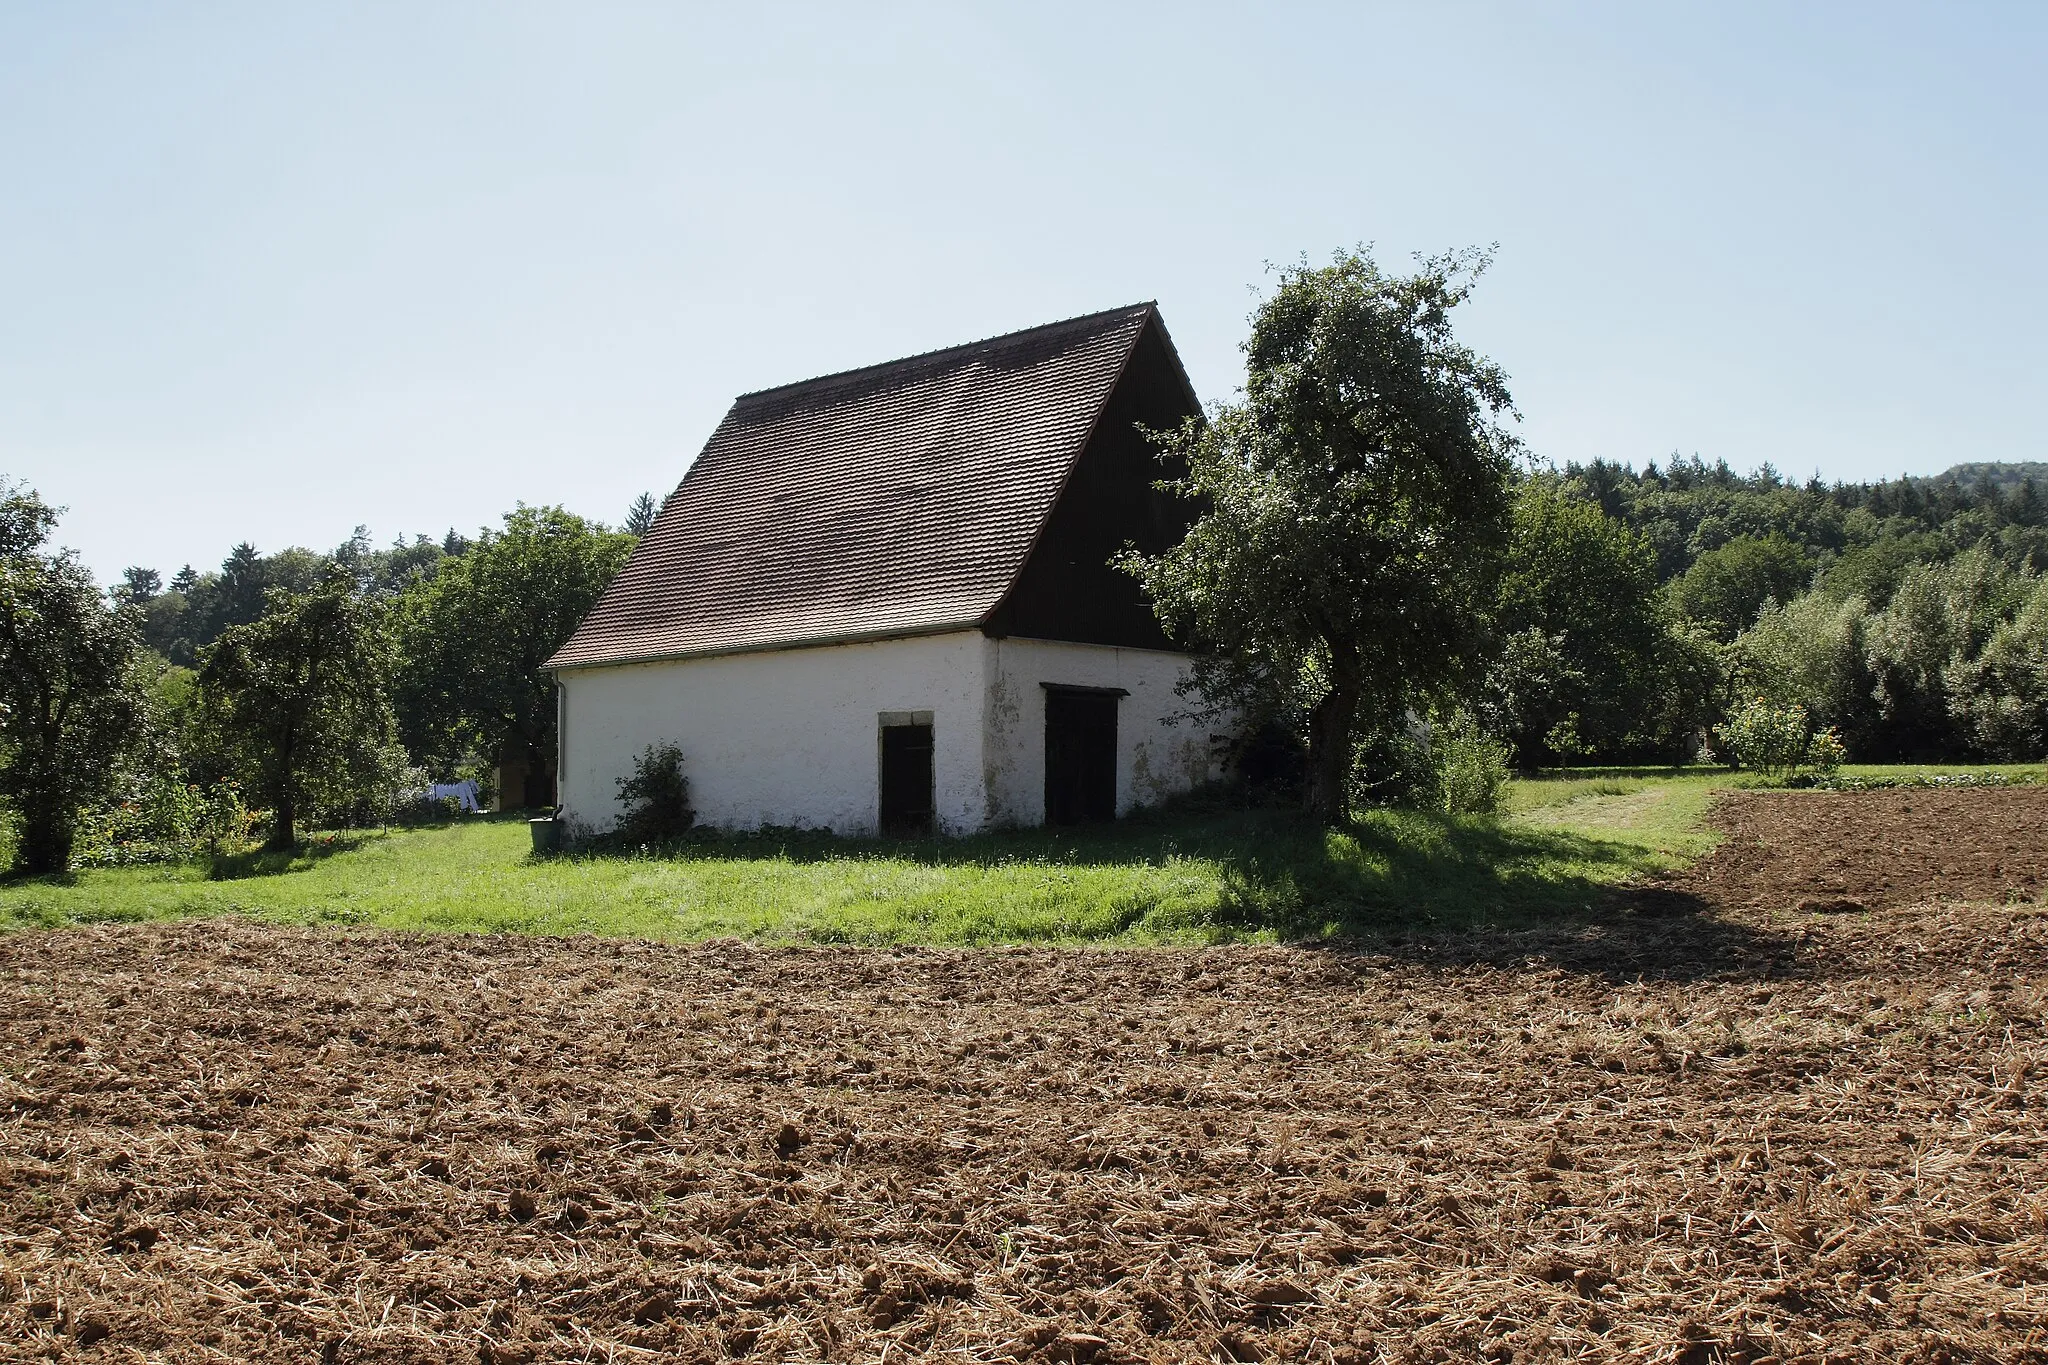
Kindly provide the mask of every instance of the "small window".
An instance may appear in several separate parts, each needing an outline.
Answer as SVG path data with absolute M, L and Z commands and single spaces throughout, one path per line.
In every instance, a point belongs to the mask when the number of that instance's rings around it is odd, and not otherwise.
M 881 729 L 880 782 L 880 824 L 882 832 L 889 835 L 919 835 L 932 833 L 934 818 L 933 777 L 933 729 L 928 718 L 919 723 L 893 723 L 901 713 L 883 713 Z

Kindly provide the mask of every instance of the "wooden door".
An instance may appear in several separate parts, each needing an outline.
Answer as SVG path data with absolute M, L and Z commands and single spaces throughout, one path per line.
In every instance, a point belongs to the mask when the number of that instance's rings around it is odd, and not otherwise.
M 1045 751 L 1045 804 L 1047 825 L 1068 825 L 1113 819 L 1116 812 L 1117 698 L 1115 693 L 1050 689 L 1046 690 Z
M 929 834 L 933 827 L 933 729 L 929 724 L 885 725 L 881 731 L 881 769 L 880 820 L 882 833 L 896 835 Z

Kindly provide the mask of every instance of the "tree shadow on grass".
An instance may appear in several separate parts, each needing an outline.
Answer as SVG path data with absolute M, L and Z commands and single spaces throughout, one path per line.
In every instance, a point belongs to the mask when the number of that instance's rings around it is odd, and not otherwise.
M 307 871 L 330 857 L 355 851 L 383 836 L 380 830 L 352 830 L 318 834 L 287 850 L 256 849 L 241 853 L 216 855 L 205 860 L 207 880 L 221 881 L 284 875 Z
M 0 867 L 0 889 L 8 890 L 32 887 L 69 887 L 77 885 L 80 879 L 78 870 L 70 869 L 53 872 L 27 872 L 11 866 Z
M 1141 885 L 1115 894 L 1105 936 L 1121 933 L 1214 942 L 1273 939 L 1368 955 L 1524 967 L 1534 958 L 1573 970 L 1623 978 L 1784 972 L 1790 946 L 1748 925 L 1715 915 L 1692 893 L 1657 881 L 1661 865 L 1652 851 L 1639 845 L 1493 818 L 1394 810 L 1373 811 L 1345 830 L 1329 830 L 1291 812 L 1181 806 L 1099 826 L 1005 831 L 956 839 L 845 839 L 815 832 L 774 830 L 742 835 L 701 834 L 661 848 L 586 848 L 569 857 L 782 861 L 792 863 L 891 861 L 934 867 L 1163 868 L 1177 863 L 1212 867 L 1219 893 L 1206 905 L 1156 903 Z
M 1486 818 L 1448 817 L 1415 812 L 1379 812 L 1345 831 L 1327 833 L 1317 851 L 1312 831 L 1303 831 L 1303 844 L 1267 843 L 1224 866 L 1231 895 L 1218 915 L 1220 924 L 1352 956 L 1390 958 L 1451 966 L 1488 965 L 1506 969 L 1557 968 L 1616 980 L 1783 976 L 1795 971 L 1796 942 L 1754 923 L 1719 915 L 1694 892 L 1666 879 L 1662 867 L 1639 845 Z

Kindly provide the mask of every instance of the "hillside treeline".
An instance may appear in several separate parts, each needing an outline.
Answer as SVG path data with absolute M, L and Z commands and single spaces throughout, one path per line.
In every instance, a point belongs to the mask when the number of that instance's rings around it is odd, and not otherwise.
M 1692 459 L 1642 469 L 1601 462 L 1533 476 L 1520 489 L 1510 563 L 1499 606 L 1500 654 L 1489 676 L 1489 709 L 1522 764 L 1573 759 L 1683 758 L 1703 745 L 1718 718 L 1752 697 L 1804 708 L 1814 725 L 1835 727 L 1853 760 L 2033 760 L 2048 746 L 2048 498 L 2030 467 L 1962 466 L 1939 478 L 1856 484 L 1789 483 L 1767 466 L 1746 476 Z
M 307 593 L 319 586 L 331 566 L 342 566 L 355 581 L 359 593 L 388 598 L 419 582 L 433 577 L 444 560 L 460 557 L 475 543 L 451 530 L 438 541 L 424 535 L 399 539 L 386 549 L 374 548 L 366 527 L 359 527 L 348 541 L 328 554 L 294 546 L 265 556 L 251 542 L 238 543 L 216 571 L 200 571 L 187 564 L 166 582 L 157 569 L 131 565 L 112 591 L 115 601 L 137 608 L 139 632 L 147 645 L 175 665 L 190 667 L 198 664 L 200 653 L 230 627 L 251 623 L 264 613 L 267 592 Z

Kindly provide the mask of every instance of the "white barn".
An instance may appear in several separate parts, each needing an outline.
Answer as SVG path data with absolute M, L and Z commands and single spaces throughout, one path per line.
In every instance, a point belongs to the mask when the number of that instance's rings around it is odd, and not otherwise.
M 1211 776 L 1215 747 L 1208 727 L 1181 718 L 1188 656 L 1172 650 L 1134 582 L 1108 563 L 1126 543 L 1157 551 L 1184 532 L 1187 512 L 1153 486 L 1161 471 L 1140 429 L 1171 428 L 1200 409 L 1155 306 L 1146 303 L 738 398 L 615 582 L 550 664 L 560 683 L 558 800 L 572 826 L 601 831 L 618 818 L 617 783 L 650 743 L 679 744 L 699 820 L 717 827 L 804 826 L 847 834 L 931 830 L 942 833 L 1110 818 L 1190 788 Z

